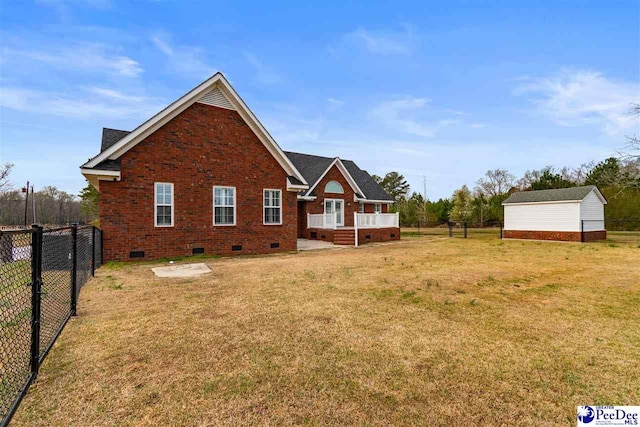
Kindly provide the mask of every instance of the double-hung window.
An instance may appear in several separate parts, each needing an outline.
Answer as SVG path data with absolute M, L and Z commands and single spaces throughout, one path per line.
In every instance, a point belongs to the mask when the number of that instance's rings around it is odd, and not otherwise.
M 282 201 L 281 190 L 264 189 L 263 193 L 264 197 L 264 225 L 282 225 Z
M 358 212 L 361 213 L 365 213 L 365 204 L 362 202 L 359 203 Z
M 227 225 L 231 226 L 236 224 L 236 191 L 235 187 L 230 187 L 214 186 L 214 225 Z
M 374 213 L 378 214 L 382 213 L 382 205 L 379 203 L 375 203 L 374 206 Z
M 174 225 L 173 219 L 174 217 L 174 188 L 172 183 L 155 183 L 155 227 L 170 227 Z

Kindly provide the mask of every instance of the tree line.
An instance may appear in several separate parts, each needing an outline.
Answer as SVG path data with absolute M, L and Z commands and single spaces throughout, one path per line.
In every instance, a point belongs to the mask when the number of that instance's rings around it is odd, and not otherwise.
M 26 187 L 16 187 L 9 179 L 13 165 L 9 163 L 0 165 L 0 225 L 9 226 L 27 226 L 33 223 L 48 225 L 63 225 L 75 223 L 88 223 L 97 219 L 97 209 L 87 201 L 87 188 L 83 189 L 79 195 L 70 194 L 53 186 L 46 186 L 36 191 L 30 186 L 28 192 Z
M 401 226 L 438 226 L 449 222 L 462 223 L 466 222 L 471 226 L 496 226 L 502 223 L 504 210 L 502 204 L 513 192 L 522 191 L 564 188 L 586 185 L 596 185 L 609 202 L 605 209 L 605 219 L 610 230 L 622 229 L 631 230 L 640 230 L 640 160 L 638 156 L 629 155 L 619 158 L 611 157 L 597 163 L 586 164 L 574 169 L 548 166 L 538 170 L 528 170 L 519 178 L 504 169 L 489 170 L 476 181 L 473 189 L 465 185 L 455 191 L 450 198 L 443 198 L 433 201 L 428 199 L 422 194 L 410 191 L 410 186 L 402 175 L 397 172 L 390 172 L 383 177 L 373 176 L 376 180 L 396 201 L 394 208 L 399 214 Z

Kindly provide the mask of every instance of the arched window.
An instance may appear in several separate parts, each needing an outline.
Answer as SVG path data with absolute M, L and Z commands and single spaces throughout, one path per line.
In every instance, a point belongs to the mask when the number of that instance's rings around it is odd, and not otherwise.
M 336 193 L 343 194 L 344 192 L 343 188 L 340 183 L 334 180 L 327 183 L 325 187 L 325 193 Z

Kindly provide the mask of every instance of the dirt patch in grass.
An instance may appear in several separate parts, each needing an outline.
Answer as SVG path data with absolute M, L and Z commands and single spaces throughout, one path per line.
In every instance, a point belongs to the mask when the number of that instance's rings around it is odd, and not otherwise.
M 634 244 L 608 242 L 584 244 L 498 240 L 491 232 L 469 239 L 410 237 L 396 244 L 273 256 L 204 260 L 213 273 L 193 279 L 158 279 L 150 270 L 151 265 L 123 265 L 97 271 L 97 277 L 82 289 L 78 317 L 71 320 L 43 366 L 37 384 L 31 389 L 14 419 L 15 425 L 70 425 L 357 424 L 499 425 L 574 424 L 576 405 L 636 404 L 640 399 L 640 266 L 640 249 Z

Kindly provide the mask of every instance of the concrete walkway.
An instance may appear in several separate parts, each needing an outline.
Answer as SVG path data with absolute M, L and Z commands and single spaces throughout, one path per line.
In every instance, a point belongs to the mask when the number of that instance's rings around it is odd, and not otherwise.
M 329 249 L 334 248 L 333 243 L 323 241 L 319 240 L 297 239 L 297 247 L 298 251 L 304 251 L 324 249 Z

